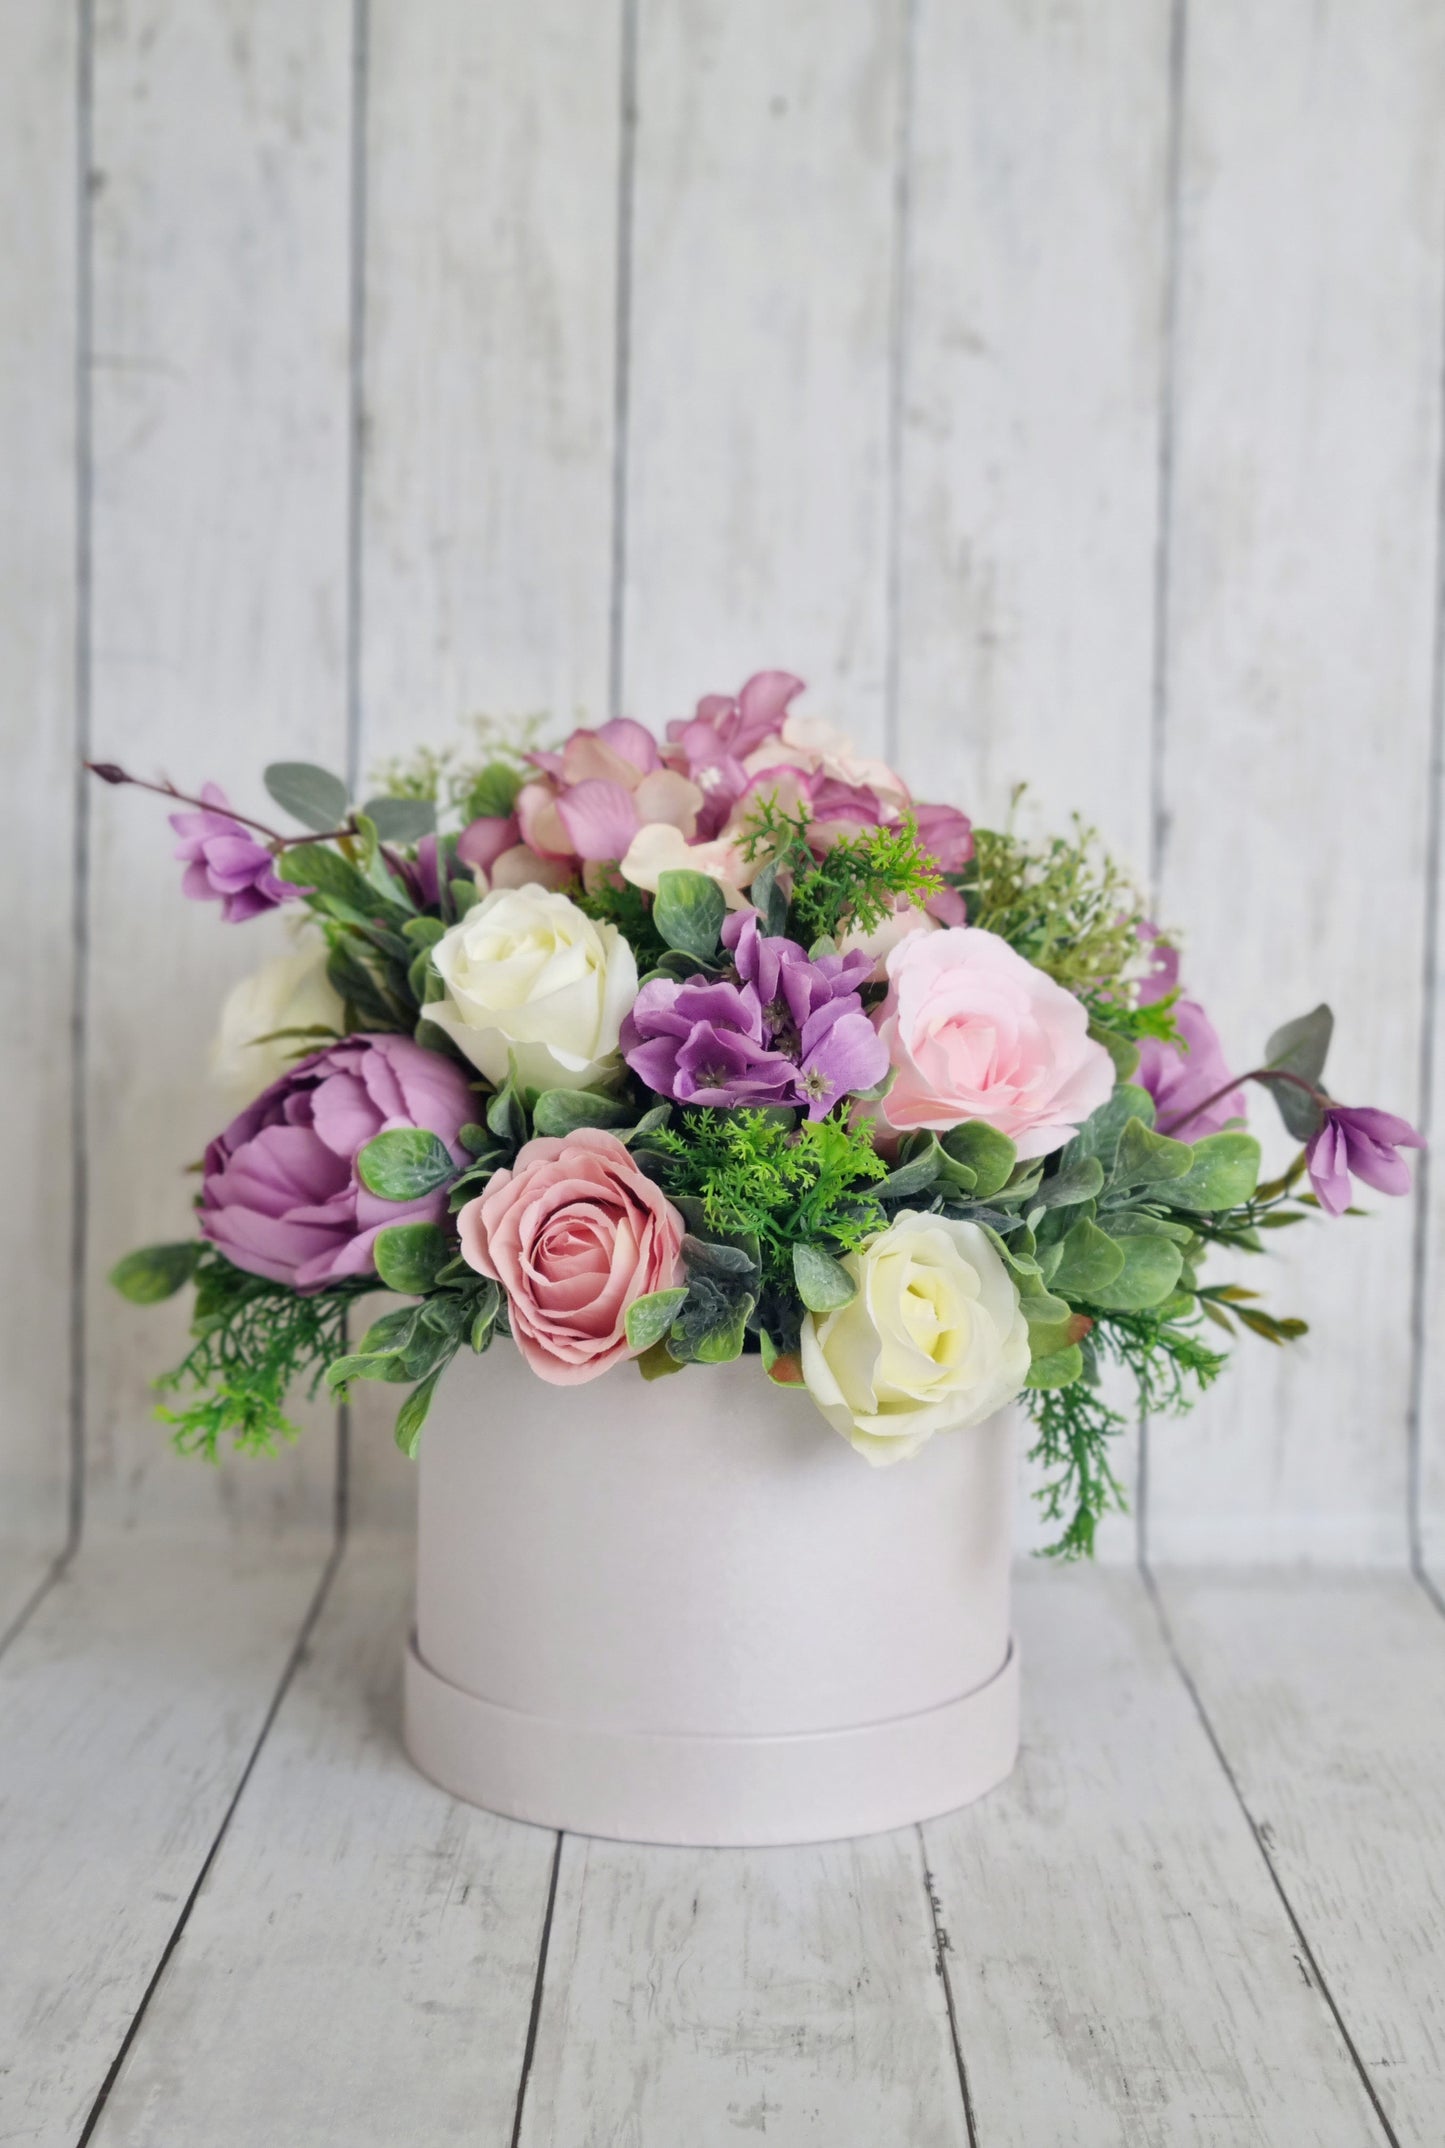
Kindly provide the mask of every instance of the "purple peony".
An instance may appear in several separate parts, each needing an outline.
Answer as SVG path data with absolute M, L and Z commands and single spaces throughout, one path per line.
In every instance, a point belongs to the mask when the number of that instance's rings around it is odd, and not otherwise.
M 1139 1041 L 1140 1065 L 1132 1080 L 1149 1092 L 1155 1102 L 1157 1130 L 1179 1140 L 1191 1143 L 1221 1130 L 1230 1120 L 1245 1117 L 1246 1099 L 1225 1060 L 1222 1044 L 1202 1005 L 1185 998 L 1175 1003 L 1173 1013 L 1181 1043 L 1165 1043 L 1148 1037 Z
M 1402 1196 L 1410 1190 L 1411 1172 L 1398 1151 L 1401 1147 L 1425 1148 L 1425 1142 L 1410 1124 L 1396 1115 L 1368 1107 L 1331 1106 L 1326 1109 L 1323 1124 L 1307 1145 L 1307 1163 L 1310 1180 L 1322 1209 L 1334 1217 L 1346 1212 L 1351 1200 L 1351 1173 L 1379 1192 Z
M 206 809 L 170 815 L 172 829 L 182 838 L 173 855 L 187 866 L 182 885 L 184 894 L 193 900 L 220 900 L 223 922 L 242 922 L 296 897 L 298 890 L 277 878 L 272 852 L 231 815 L 228 800 L 218 785 L 209 782 L 201 790 Z
M 385 1200 L 360 1185 L 356 1155 L 377 1133 L 416 1126 L 437 1134 L 460 1165 L 467 1161 L 457 1134 L 476 1113 L 469 1083 L 454 1063 L 398 1035 L 356 1035 L 297 1064 L 236 1118 L 206 1151 L 200 1222 L 202 1232 L 234 1265 L 306 1293 L 343 1278 L 371 1274 L 376 1233 L 391 1224 L 443 1220 L 448 1206 L 445 1188 L 409 1204 Z
M 722 933 L 737 967 L 738 982 L 656 979 L 644 985 L 622 1028 L 621 1045 L 629 1065 L 658 1093 L 685 1103 L 718 1106 L 773 1104 L 801 1105 L 817 1119 L 844 1095 L 876 1086 L 888 1069 L 887 1051 L 862 1009 L 859 988 L 871 974 L 873 958 L 860 952 L 811 960 L 799 945 L 781 936 L 762 935 L 754 910 L 730 916 Z

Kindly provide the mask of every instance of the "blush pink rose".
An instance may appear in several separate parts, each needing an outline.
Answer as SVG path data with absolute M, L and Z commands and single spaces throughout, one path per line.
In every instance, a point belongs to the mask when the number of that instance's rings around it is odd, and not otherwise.
M 519 1150 L 514 1168 L 495 1172 L 484 1193 L 463 1207 L 458 1217 L 462 1254 L 473 1268 L 496 1281 L 506 1293 L 512 1335 L 530 1367 L 542 1380 L 567 1386 L 592 1379 L 620 1360 L 637 1355 L 626 1338 L 626 1314 L 635 1299 L 674 1285 L 686 1225 L 613 1133 L 585 1128 L 565 1138 L 535 1137 Z
M 1061 1147 L 1112 1094 L 1116 1074 L 1107 1050 L 1087 1036 L 1088 1015 L 1077 999 L 987 930 L 962 926 L 906 936 L 887 956 L 888 995 L 875 1017 L 897 1076 L 879 1111 L 892 1128 L 945 1130 L 963 1121 L 980 1120 L 1013 1139 L 1021 1159 L 1043 1156 Z

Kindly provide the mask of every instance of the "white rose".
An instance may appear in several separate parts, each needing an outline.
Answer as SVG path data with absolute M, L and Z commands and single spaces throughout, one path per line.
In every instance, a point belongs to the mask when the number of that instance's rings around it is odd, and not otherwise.
M 319 940 L 292 953 L 278 956 L 236 984 L 225 1000 L 210 1057 L 211 1077 L 240 1110 L 287 1070 L 298 1057 L 325 1044 L 325 1037 L 275 1036 L 280 1031 L 326 1028 L 341 1033 L 345 1007 L 326 975 L 327 946 Z
M 842 1262 L 858 1287 L 856 1297 L 838 1312 L 805 1316 L 800 1341 L 804 1380 L 819 1410 L 873 1465 L 910 1458 L 934 1432 L 977 1424 L 1012 1400 L 1022 1388 L 1030 1363 L 1028 1331 L 1015 1285 L 997 1251 L 979 1225 L 906 1211 Z
M 524 1084 L 542 1089 L 588 1087 L 614 1071 L 621 1022 L 637 995 L 638 979 L 632 948 L 614 925 L 590 920 L 566 895 L 534 885 L 491 890 L 433 948 L 433 960 L 447 995 L 424 1011 L 494 1086 L 506 1081 L 510 1054 Z

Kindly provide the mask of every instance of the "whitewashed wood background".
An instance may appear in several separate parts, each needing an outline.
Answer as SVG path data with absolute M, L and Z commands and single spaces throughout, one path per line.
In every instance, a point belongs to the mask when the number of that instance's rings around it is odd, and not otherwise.
M 260 764 L 281 754 L 357 769 L 476 710 L 668 718 L 764 664 L 801 671 L 822 706 L 933 794 L 987 819 L 1027 777 L 1039 826 L 1081 809 L 1149 886 L 1240 1065 L 1277 1018 L 1329 997 L 1338 1012 L 1337 1093 L 1440 1123 L 1441 368 L 1445 368 L 1445 10 L 1421 0 L 607 0 L 0 0 L 0 708 L 7 788 L 4 1145 L 0 1535 L 45 1548 L 87 1532 L 265 1532 L 329 1526 L 340 1487 L 359 1521 L 403 1520 L 410 1488 L 381 1414 L 359 1409 L 347 1451 L 328 1421 L 284 1461 L 211 1471 L 170 1458 L 145 1382 L 180 1344 L 180 1310 L 139 1313 L 108 1295 L 104 1272 L 128 1246 L 185 1228 L 189 1160 L 213 1126 L 204 1051 L 221 990 L 265 950 L 179 896 L 160 807 L 78 782 L 82 751 L 257 801 Z M 1288 1355 L 1245 1343 L 1235 1375 L 1189 1423 L 1155 1425 L 1112 1555 L 1403 1562 L 1445 1539 L 1444 1173 L 1356 1226 L 1296 1233 L 1272 1265 L 1271 1298 L 1315 1327 Z

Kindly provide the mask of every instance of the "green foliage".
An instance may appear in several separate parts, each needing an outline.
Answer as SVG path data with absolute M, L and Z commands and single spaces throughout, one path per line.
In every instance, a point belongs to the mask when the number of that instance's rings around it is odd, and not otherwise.
M 204 1248 L 201 1241 L 191 1240 L 178 1243 L 161 1244 L 137 1250 L 121 1259 L 110 1272 L 109 1280 L 112 1286 L 132 1303 L 143 1305 L 161 1302 L 173 1295 L 195 1275 Z
M 1087 1001 L 1097 995 L 1110 1000 L 1099 1016 L 1112 1028 L 1120 1029 L 1123 1012 L 1109 997 L 1139 954 L 1137 929 L 1143 918 L 1143 902 L 1127 877 L 1098 845 L 1094 833 L 1076 818 L 1073 835 L 1031 845 L 1013 833 L 974 828 L 975 853 L 959 880 L 971 924 L 996 933 L 1033 964 Z
M 842 1265 L 819 1247 L 800 1242 L 793 1247 L 794 1274 L 799 1296 L 810 1312 L 826 1315 L 850 1303 L 857 1294 L 857 1285 Z
M 614 925 L 633 948 L 640 976 L 646 975 L 666 952 L 667 946 L 654 920 L 652 904 L 643 891 L 610 874 L 601 874 L 592 888 L 579 886 L 570 890 L 572 898 L 584 913 L 595 920 Z
M 696 1200 L 707 1230 L 756 1240 L 764 1280 L 792 1294 L 794 1288 L 793 1248 L 799 1244 L 820 1244 L 825 1251 L 852 1251 L 885 1220 L 876 1189 L 887 1173 L 865 1129 L 852 1129 L 837 1116 L 793 1126 L 791 1113 L 746 1109 L 735 1111 L 696 1110 L 685 1112 L 682 1130 L 665 1129 L 647 1136 L 647 1149 L 668 1197 Z
M 718 882 L 696 871 L 678 869 L 661 872 L 652 914 L 654 926 L 667 947 L 706 962 L 717 954 L 722 926 L 726 916 L 726 899 Z
M 350 803 L 348 787 L 342 778 L 312 764 L 300 762 L 275 762 L 266 767 L 263 779 L 269 795 L 291 817 L 313 831 L 327 833 L 339 828 L 346 820 Z
M 439 811 L 451 811 L 462 822 L 509 813 L 528 769 L 525 756 L 540 745 L 549 719 L 540 712 L 511 721 L 478 716 L 469 720 L 470 740 L 460 740 L 442 749 L 422 747 L 380 765 L 371 778 L 378 791 L 389 798 L 427 801 Z
M 921 906 L 944 886 L 936 861 L 921 844 L 915 819 L 906 815 L 899 825 L 863 829 L 816 857 L 809 843 L 810 816 L 804 808 L 787 814 L 774 794 L 761 797 L 753 809 L 743 837 L 744 854 L 751 860 L 766 854 L 775 876 L 764 885 L 764 900 L 771 895 L 778 874 L 789 873 L 793 879 L 787 929 L 792 938 L 809 947 L 821 939 L 835 940 L 848 930 L 869 931 L 891 915 L 900 897 Z
M 1227 1360 L 1186 1328 L 1148 1312 L 1101 1314 L 1079 1354 L 1081 1374 L 1068 1384 L 1043 1386 L 1032 1378 L 1023 1399 L 1037 1432 L 1030 1457 L 1048 1473 L 1037 1496 L 1049 1522 L 1062 1524 L 1062 1533 L 1045 1554 L 1065 1561 L 1092 1555 L 1098 1523 L 1108 1511 L 1126 1511 L 1127 1503 L 1112 1468 L 1109 1451 L 1112 1438 L 1126 1426 L 1126 1419 L 1102 1399 L 1097 1383 L 1100 1359 L 1125 1367 L 1135 1382 L 1140 1410 L 1152 1414 L 1181 1414 L 1215 1380 Z
M 172 1427 L 176 1449 L 217 1461 L 225 1444 L 243 1453 L 272 1453 L 299 1430 L 283 1411 L 289 1391 L 301 1382 L 307 1395 L 315 1395 L 329 1363 L 344 1351 L 347 1309 L 352 1299 L 375 1286 L 368 1280 L 335 1286 L 321 1294 L 303 1297 L 285 1286 L 238 1270 L 213 1249 L 199 1247 L 195 1264 L 197 1291 L 190 1349 L 180 1365 L 154 1383 L 161 1392 L 192 1397 L 177 1408 L 161 1406 L 156 1414 Z
M 380 1198 L 401 1203 L 419 1199 L 449 1183 L 457 1174 L 457 1167 L 444 1143 L 433 1133 L 423 1128 L 393 1128 L 372 1138 L 357 1154 L 357 1172 L 366 1188 Z
M 363 810 L 381 839 L 389 842 L 411 844 L 436 831 L 436 814 L 434 805 L 426 799 L 398 798 L 382 795 L 368 801 Z

